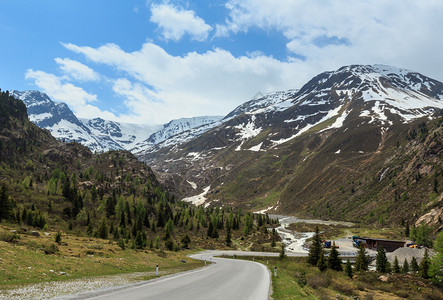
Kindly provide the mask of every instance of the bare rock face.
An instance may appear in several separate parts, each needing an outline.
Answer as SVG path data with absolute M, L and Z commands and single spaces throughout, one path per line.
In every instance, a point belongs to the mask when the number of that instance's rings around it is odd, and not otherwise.
M 441 208 L 435 208 L 430 211 L 422 216 L 416 221 L 415 226 L 418 226 L 423 223 L 430 226 L 437 225 L 439 225 L 438 231 L 443 228 L 443 222 L 442 224 L 443 214 L 443 207 L 439 207 Z M 437 202 L 441 202 L 443 199 L 443 194 L 441 194 Z

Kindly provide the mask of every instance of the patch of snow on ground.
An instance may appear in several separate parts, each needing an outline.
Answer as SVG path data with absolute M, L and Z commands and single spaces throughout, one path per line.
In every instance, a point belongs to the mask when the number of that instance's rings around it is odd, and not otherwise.
M 193 160 L 194 160 L 200 157 L 201 153 L 195 152 L 191 152 L 186 156 L 193 156 Z
M 254 122 L 256 118 L 254 114 L 251 118 L 250 123 L 249 121 L 246 125 L 242 124 L 240 124 L 233 127 L 240 130 L 240 132 L 236 135 L 239 136 L 239 139 L 244 140 L 254 137 L 259 134 L 262 130 L 262 127 L 256 128 Z
M 381 103 L 380 105 L 380 101 L 376 101 L 373 107 L 372 106 L 372 110 L 374 114 L 375 115 L 371 116 L 371 121 L 369 121 L 369 123 L 373 123 L 376 120 L 381 121 L 382 124 L 389 123 L 387 124 L 391 125 L 394 123 L 392 121 L 388 120 L 387 116 L 385 114 L 385 105 L 384 107 Z
M 196 190 L 197 186 L 194 182 L 188 181 L 187 180 L 188 185 L 189 183 L 194 190 L 195 188 Z
M 52 114 L 50 113 L 44 113 L 40 114 L 33 114 L 29 115 L 29 120 L 32 122 L 40 122 L 44 120 L 52 117 Z
M 384 113 L 384 106 L 380 105 L 380 101 L 376 101 L 373 107 L 372 106 L 372 111 L 377 115 L 379 120 L 387 121 L 386 120 L 388 119 Z
M 312 114 L 304 115 L 300 115 L 298 116 L 294 119 L 289 119 L 284 121 L 285 123 L 289 123 L 297 121 L 306 119 L 306 118 L 315 116 L 320 113 L 322 113 L 322 111 L 318 111 Z
M 333 124 L 326 128 L 320 131 L 321 132 L 331 129 L 335 128 L 339 128 L 343 126 L 343 123 L 347 116 L 348 116 L 349 112 L 345 111 L 347 112 L 343 112 L 341 116 L 339 116 Z
M 252 151 L 257 152 L 261 150 L 261 145 L 262 147 L 263 142 L 259 143 L 259 144 L 248 149 L 248 150 Z
M 242 150 L 241 147 L 243 145 L 244 141 L 242 141 L 239 146 L 236 147 L 235 151 L 241 151 Z
M 270 141 L 274 143 L 273 147 L 287 142 L 309 130 L 311 128 L 335 116 L 338 114 L 342 107 L 343 106 L 340 106 L 330 111 L 321 119 L 317 122 L 312 124 L 308 124 L 297 133 L 289 138 L 277 140 L 277 141 L 272 140 Z
M 281 139 L 276 141 L 272 140 L 270 141 L 274 143 L 273 147 L 274 147 L 281 144 L 285 143 L 291 140 L 297 136 L 298 135 L 294 135 L 290 137 L 285 139 Z
M 370 111 L 366 110 L 365 110 L 361 112 L 359 116 L 360 117 L 369 117 L 370 115 Z
M 409 92 L 407 93 L 396 89 L 388 88 L 386 97 L 385 101 L 390 104 L 398 108 L 406 110 L 409 109 L 413 109 L 429 107 L 436 107 L 443 108 L 443 102 L 436 99 L 423 94 L 419 92 Z
M 311 128 L 337 115 L 341 109 L 342 106 L 340 106 L 335 109 L 328 112 L 329 113 L 316 123 L 312 124 L 309 124 L 299 131 L 295 136 L 298 136 L 307 131 Z
M 194 196 L 183 198 L 182 201 L 190 203 L 196 206 L 199 206 L 205 203 L 206 199 L 206 195 L 209 191 L 210 190 L 210 186 L 209 186 L 205 188 L 202 193 Z

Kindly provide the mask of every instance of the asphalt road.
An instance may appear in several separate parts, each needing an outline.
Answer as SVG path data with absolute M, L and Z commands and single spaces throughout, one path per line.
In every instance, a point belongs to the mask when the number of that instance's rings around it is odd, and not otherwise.
M 268 299 L 270 286 L 270 275 L 267 269 L 264 265 L 250 261 L 236 260 L 220 258 L 214 258 L 213 255 L 220 255 L 220 252 L 208 252 L 210 251 L 190 256 L 194 258 L 208 261 L 206 267 L 189 272 L 149 281 L 144 284 L 92 297 L 87 299 L 105 299 L 109 300 L 120 299 L 158 299 L 171 300 L 224 299 L 248 299 L 255 300 Z

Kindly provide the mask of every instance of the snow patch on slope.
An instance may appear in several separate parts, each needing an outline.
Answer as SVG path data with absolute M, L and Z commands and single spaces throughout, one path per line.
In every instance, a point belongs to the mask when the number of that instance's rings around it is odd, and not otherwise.
M 261 147 L 263 143 L 262 141 L 260 144 L 259 142 L 259 144 L 252 147 L 247 150 L 252 151 L 256 152 L 261 151 Z
M 262 131 L 262 127 L 256 127 L 255 123 L 256 117 L 255 115 L 252 115 L 251 118 L 247 124 L 240 124 L 233 127 L 233 128 L 238 129 L 241 131 L 236 134 L 238 136 L 240 140 L 245 140 L 256 136 Z
M 272 140 L 270 141 L 274 144 L 272 147 L 285 143 L 302 134 L 317 125 L 337 115 L 341 109 L 343 107 L 341 106 L 338 107 L 330 111 L 322 118 L 317 122 L 312 124 L 308 124 L 300 130 L 295 134 L 288 138 L 277 140 Z
M 48 119 L 52 117 L 52 114 L 48 113 L 40 113 L 42 114 L 37 114 L 29 115 L 29 120 L 34 123 L 44 121 L 42 120 Z
M 199 206 L 205 203 L 206 199 L 206 195 L 209 191 L 210 190 L 210 186 L 204 188 L 203 192 L 200 194 L 194 196 L 183 198 L 182 201 L 190 203 L 196 206 Z
M 345 120 L 349 113 L 348 111 L 344 111 L 341 116 L 339 116 L 333 124 L 324 129 L 319 132 L 322 132 L 331 129 L 336 128 L 340 128 L 342 127 Z

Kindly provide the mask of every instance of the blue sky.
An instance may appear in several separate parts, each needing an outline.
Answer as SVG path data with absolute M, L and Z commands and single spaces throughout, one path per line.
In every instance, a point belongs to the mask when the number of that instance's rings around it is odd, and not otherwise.
M 440 35 L 443 28 L 443 1 L 435 0 L 333 0 L 215 0 L 211 1 L 101 0 L 0 0 L 0 86 L 2 90 L 16 89 L 21 90 L 36 89 L 47 93 L 53 100 L 67 103 L 78 116 L 86 118 L 100 117 L 116 121 L 151 124 L 164 123 L 175 118 L 205 115 L 223 115 L 259 93 L 298 88 L 318 73 L 351 64 L 384 64 L 407 68 L 443 81 L 443 40 Z

